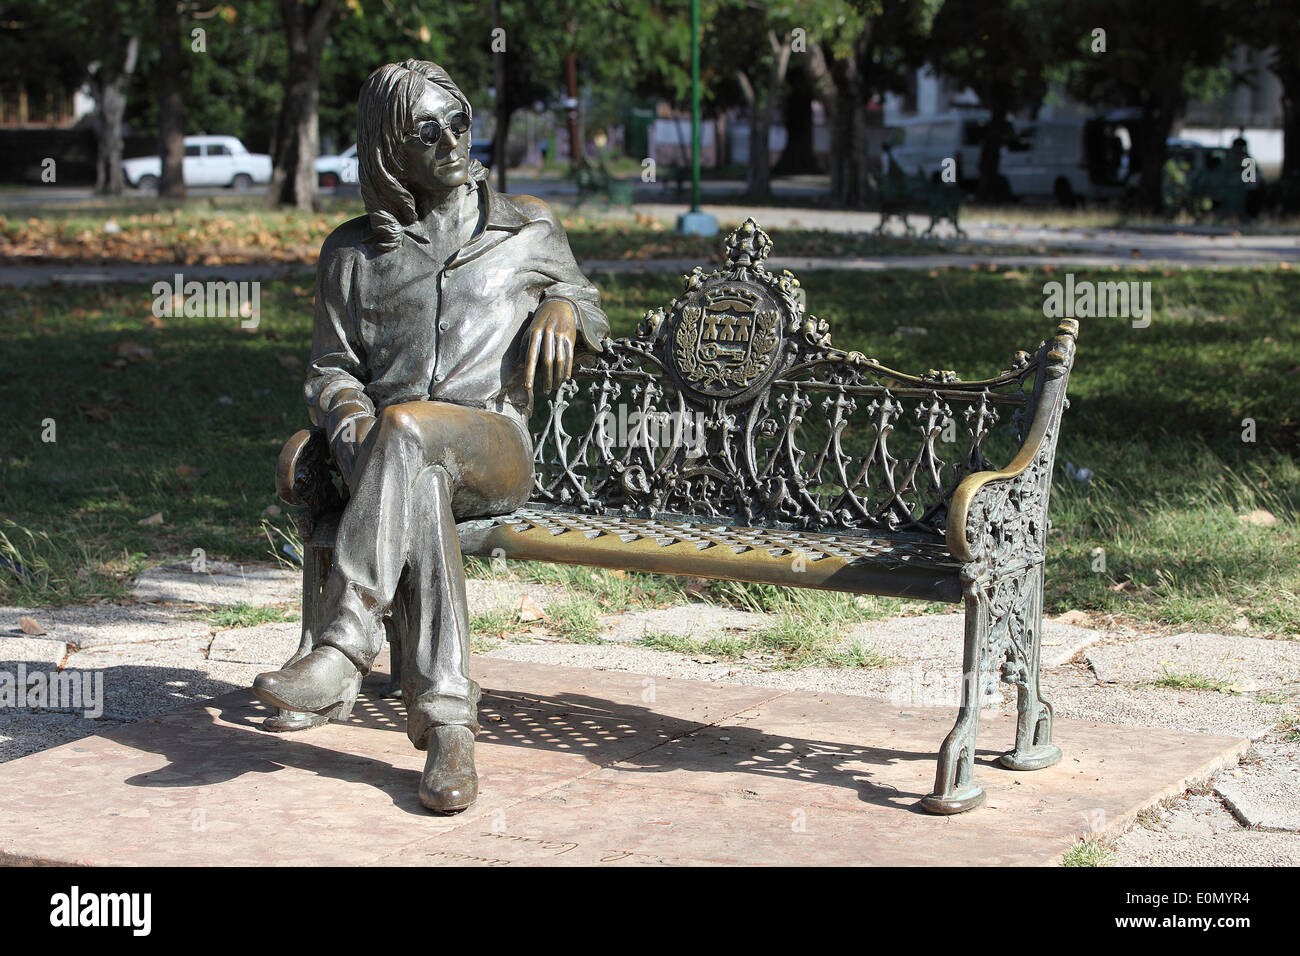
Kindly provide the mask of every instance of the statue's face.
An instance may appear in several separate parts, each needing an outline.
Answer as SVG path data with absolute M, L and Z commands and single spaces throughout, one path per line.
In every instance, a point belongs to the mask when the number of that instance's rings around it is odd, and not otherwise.
M 469 177 L 469 159 L 470 131 L 455 134 L 446 121 L 453 114 L 464 110 L 462 104 L 442 88 L 428 82 L 413 114 L 413 129 L 407 131 L 408 135 L 404 145 L 407 177 L 411 186 L 428 188 L 449 189 L 465 184 Z M 437 122 L 442 129 L 441 135 L 433 145 L 426 145 L 415 134 L 420 125 L 431 120 Z

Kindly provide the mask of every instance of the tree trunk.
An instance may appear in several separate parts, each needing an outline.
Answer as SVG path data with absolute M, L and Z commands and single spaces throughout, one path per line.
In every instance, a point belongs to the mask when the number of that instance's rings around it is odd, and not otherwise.
M 828 59 L 820 43 L 813 43 L 808 50 L 808 69 L 812 86 L 825 111 L 828 123 L 829 145 L 828 168 L 830 179 L 830 197 L 834 203 L 842 194 L 843 172 L 840 160 L 848 144 L 841 123 L 840 94 L 830 69 Z
M 314 206 L 317 193 L 317 178 L 315 163 L 319 153 L 319 130 L 318 117 L 321 53 L 339 12 L 336 0 L 319 0 L 314 5 L 298 0 L 281 0 L 281 9 L 289 50 L 288 80 L 278 119 L 273 150 L 273 173 L 267 196 L 267 206 L 285 205 L 307 210 Z
M 492 161 L 497 173 L 497 190 L 504 195 L 507 191 L 507 149 L 509 126 L 512 111 L 506 77 L 505 50 L 493 50 L 494 82 L 496 93 L 496 131 L 493 142 Z M 502 28 L 500 0 L 492 0 L 492 13 L 494 30 Z
M 503 94 L 498 94 L 498 101 L 496 128 L 492 145 L 492 163 L 497 172 L 497 190 L 502 193 L 506 192 L 507 181 L 506 176 L 508 136 L 510 123 L 514 110 L 506 101 Z
M 1282 177 L 1300 177 L 1300 68 L 1284 70 L 1274 68 L 1282 87 L 1283 163 L 1281 173 Z
M 1006 98 L 999 93 L 991 92 L 987 101 L 990 116 L 981 147 L 978 166 L 978 175 L 977 198 L 982 201 L 1002 201 L 1008 198 L 1004 193 L 999 180 L 1000 153 L 1007 129 L 1007 117 Z
M 784 118 L 787 135 L 786 145 L 773 171 L 776 175 L 792 175 L 814 173 L 819 171 L 815 150 L 812 88 L 805 69 L 798 67 L 788 73 L 788 90 L 784 111 Z
M 571 52 L 565 58 L 566 84 L 570 106 L 566 107 L 568 136 L 569 135 L 571 164 L 575 169 L 582 164 L 584 156 L 582 137 L 579 118 L 579 105 L 576 66 L 576 54 Z M 571 24 L 569 30 L 571 34 L 576 32 L 576 26 Z
M 756 92 L 752 82 L 744 70 L 738 68 L 735 74 L 745 100 L 746 112 L 749 121 L 747 181 L 747 196 L 754 198 L 757 156 L 760 146 L 759 134 L 760 118 Z
M 1142 130 L 1139 136 L 1140 154 L 1139 158 L 1140 178 L 1138 197 L 1138 205 L 1144 211 L 1158 214 L 1163 208 L 1162 182 L 1166 151 L 1166 143 L 1171 131 L 1176 108 L 1171 105 L 1164 108 L 1146 106 L 1143 111 Z
M 759 108 L 754 91 L 750 91 L 751 111 L 751 144 L 748 191 L 750 200 L 768 200 L 771 196 L 771 163 L 769 149 L 770 131 L 780 91 L 783 86 L 791 52 L 790 34 L 786 34 L 784 39 L 779 39 L 775 31 L 769 30 L 768 37 L 773 56 L 765 102 Z
M 159 146 L 161 161 L 160 197 L 183 199 L 186 195 L 183 172 L 185 124 L 184 79 L 186 72 L 186 61 L 181 51 L 182 27 L 178 0 L 156 0 L 160 50 L 159 103 Z
M 91 84 L 98 115 L 95 126 L 97 134 L 97 165 L 96 190 L 115 196 L 124 192 L 122 123 L 126 105 L 126 93 L 129 80 L 135 69 L 138 57 L 139 37 L 132 34 L 127 39 L 120 63 L 107 62 L 101 65 Z
M 866 100 L 864 67 L 869 65 L 869 29 L 856 41 L 853 56 L 833 62 L 830 48 L 822 42 L 810 44 L 808 63 L 814 87 L 828 114 L 830 133 L 830 199 L 832 204 L 846 208 L 864 206 L 869 196 L 867 126 L 862 111 Z

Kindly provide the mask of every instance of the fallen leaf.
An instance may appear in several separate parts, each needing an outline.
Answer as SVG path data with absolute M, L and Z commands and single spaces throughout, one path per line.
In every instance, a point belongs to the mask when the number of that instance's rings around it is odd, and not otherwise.
M 1242 523 L 1262 527 L 1274 527 L 1278 523 L 1276 518 L 1270 511 L 1263 509 L 1255 509 L 1247 514 L 1238 516 L 1237 520 Z
M 118 341 L 115 346 L 116 355 L 120 358 L 135 362 L 152 360 L 154 352 L 151 348 L 129 341 Z
M 136 524 L 143 526 L 156 526 L 164 524 L 163 514 L 159 512 L 140 520 Z
M 709 596 L 709 584 L 708 580 L 700 578 L 692 578 L 683 588 L 683 593 L 689 597 L 705 599 Z
M 45 629 L 32 618 L 27 616 L 19 617 L 19 625 L 23 632 L 30 635 L 42 635 L 47 633 Z
M 1053 618 L 1048 618 L 1055 623 L 1066 624 L 1076 626 L 1086 627 L 1090 621 L 1088 614 L 1084 611 L 1075 609 L 1063 613 Z
M 519 620 L 526 623 L 542 620 L 546 617 L 541 608 L 533 598 L 525 593 L 521 593 L 516 608 Z
M 86 403 L 79 403 L 78 408 L 86 419 L 90 421 L 103 423 L 109 421 L 110 417 L 110 413 L 107 409 L 100 406 L 91 406 Z
M 179 477 L 186 478 L 197 478 L 202 474 L 201 470 L 195 466 L 182 464 L 175 467 L 175 472 Z

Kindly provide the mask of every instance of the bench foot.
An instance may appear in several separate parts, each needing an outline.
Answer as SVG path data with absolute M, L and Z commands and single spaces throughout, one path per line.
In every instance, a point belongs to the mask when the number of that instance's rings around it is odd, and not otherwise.
M 1010 751 L 1003 754 L 998 760 L 1003 766 L 1014 770 L 1029 771 L 1047 768 L 1056 764 L 1062 759 L 1062 751 L 1056 745 L 1048 743 Z
M 990 603 L 986 589 L 968 580 L 964 585 L 966 614 L 962 669 L 963 673 L 961 701 L 956 722 L 939 749 L 934 790 L 921 801 L 921 807 L 930 813 L 950 815 L 975 809 L 985 801 L 985 791 L 974 782 L 974 761 L 985 680 L 985 668 L 990 620 Z
M 981 806 L 985 801 L 986 795 L 983 789 L 973 784 L 969 784 L 948 795 L 932 794 L 925 796 L 920 802 L 920 806 L 927 812 L 938 815 L 952 815 L 969 811 Z
M 1015 686 L 1017 690 L 1017 728 L 1014 748 L 1000 757 L 1001 765 L 1014 770 L 1036 770 L 1052 766 L 1061 760 L 1062 752 L 1053 742 L 1053 708 L 1042 692 L 1040 679 L 1042 624 L 1042 566 L 1037 566 L 1023 581 L 1018 599 L 1024 609 L 1022 614 L 1012 616 L 1019 621 L 1010 629 L 1002 667 L 1002 680 Z

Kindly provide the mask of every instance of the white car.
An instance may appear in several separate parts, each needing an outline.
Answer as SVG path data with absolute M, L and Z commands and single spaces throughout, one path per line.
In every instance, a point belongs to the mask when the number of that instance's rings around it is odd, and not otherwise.
M 355 144 L 339 155 L 318 156 L 315 164 L 320 187 L 333 187 L 343 184 L 356 184 L 358 180 L 358 171 L 357 148 Z
M 268 154 L 250 154 L 238 139 L 230 136 L 204 135 L 184 137 L 183 183 L 187 186 L 215 186 L 245 189 L 269 183 L 272 175 L 272 159 Z M 157 190 L 160 181 L 162 164 L 160 156 L 130 158 L 123 162 L 124 177 L 131 186 L 147 190 Z

